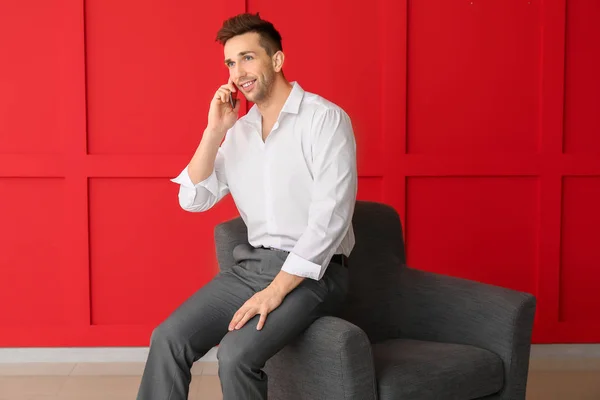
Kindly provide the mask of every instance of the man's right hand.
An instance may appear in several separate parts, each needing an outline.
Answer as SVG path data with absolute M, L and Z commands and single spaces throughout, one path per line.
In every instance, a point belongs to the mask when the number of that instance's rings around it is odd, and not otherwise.
M 238 98 L 234 109 L 231 108 L 230 99 L 231 92 L 238 92 L 230 77 L 227 84 L 221 86 L 216 92 L 210 104 L 208 120 L 207 130 L 224 137 L 227 131 L 234 125 L 238 118 L 238 112 L 240 108 L 240 102 Z

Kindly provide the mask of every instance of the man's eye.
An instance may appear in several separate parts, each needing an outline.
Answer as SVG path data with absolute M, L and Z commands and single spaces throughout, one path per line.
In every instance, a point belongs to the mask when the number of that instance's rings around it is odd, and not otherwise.
M 251 56 L 246 56 L 244 57 L 246 61 L 248 61 L 254 58 Z

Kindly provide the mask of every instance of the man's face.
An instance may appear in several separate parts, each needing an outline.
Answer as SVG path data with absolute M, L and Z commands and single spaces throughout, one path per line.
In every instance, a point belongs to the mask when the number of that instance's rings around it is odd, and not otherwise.
M 260 103 L 266 100 L 270 95 L 275 78 L 276 73 L 273 67 L 272 59 L 266 52 L 264 48 L 259 45 L 259 34 L 252 32 L 230 38 L 224 46 L 225 64 L 229 70 L 231 79 L 244 95 L 249 102 Z

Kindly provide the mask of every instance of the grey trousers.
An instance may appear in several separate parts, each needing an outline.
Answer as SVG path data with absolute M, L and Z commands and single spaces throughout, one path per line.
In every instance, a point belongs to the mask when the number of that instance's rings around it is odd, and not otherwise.
M 268 315 L 264 327 L 259 332 L 256 327 L 260 316 L 255 316 L 240 329 L 229 332 L 228 326 L 235 312 L 255 293 L 266 288 L 279 272 L 288 254 L 283 251 L 258 248 L 258 250 L 247 244 L 237 246 L 234 250 L 235 265 L 222 271 L 177 308 L 167 319 L 154 329 L 150 341 L 150 349 L 136 400 L 188 400 L 192 364 L 218 344 L 219 375 L 224 400 L 267 400 L 267 377 L 262 369 L 268 359 L 274 355 L 302 332 L 318 317 L 334 313 L 343 302 L 348 291 L 348 272 L 346 267 L 333 262 L 329 264 L 324 276 L 320 281 L 306 279 L 284 298 L 282 304 Z

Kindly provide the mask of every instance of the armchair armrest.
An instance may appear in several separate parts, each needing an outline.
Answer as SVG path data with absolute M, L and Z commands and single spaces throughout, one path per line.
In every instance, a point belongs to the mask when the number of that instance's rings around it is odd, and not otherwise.
M 243 244 L 248 242 L 246 225 L 240 217 L 237 217 L 221 223 L 215 226 L 214 230 L 215 246 L 217 260 L 219 268 L 222 271 L 229 269 L 236 263 L 233 254 L 234 248 L 238 245 Z
M 267 362 L 265 370 L 269 378 L 269 399 L 278 400 L 314 400 L 318 399 L 337 400 L 377 400 L 377 387 L 371 345 L 367 336 L 360 328 L 340 318 L 329 316 L 325 316 L 318 319 L 296 340 L 284 348 Z
M 529 364 L 532 328 L 536 305 L 536 300 L 533 295 L 505 288 L 459 278 L 417 270 L 404 266 L 400 281 L 400 316 L 396 323 L 402 337 L 431 341 L 455 343 L 472 345 L 489 350 L 499 355 L 503 361 L 505 369 L 505 384 L 500 399 L 525 399 L 525 394 Z

